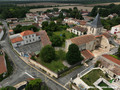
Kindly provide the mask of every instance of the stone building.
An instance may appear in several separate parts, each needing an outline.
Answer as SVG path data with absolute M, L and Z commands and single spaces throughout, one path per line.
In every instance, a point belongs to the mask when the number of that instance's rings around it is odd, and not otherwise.
M 100 17 L 98 13 L 97 15 L 91 24 L 90 24 L 86 26 L 87 28 L 87 35 L 84 35 L 77 37 L 67 40 L 66 41 L 65 45 L 66 44 L 65 48 L 67 52 L 69 45 L 73 43 L 77 45 L 78 45 L 79 49 L 79 50 L 83 51 L 81 50 L 87 50 L 92 51 L 100 47 L 104 49 L 107 49 L 109 52 L 110 48 L 110 42 L 111 38 L 110 38 L 111 36 L 107 33 L 103 33 L 104 29 L 101 23 Z

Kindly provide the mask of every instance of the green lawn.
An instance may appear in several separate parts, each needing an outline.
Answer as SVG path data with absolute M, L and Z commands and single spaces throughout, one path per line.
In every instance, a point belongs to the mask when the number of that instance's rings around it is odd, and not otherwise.
M 68 39 L 78 36 L 74 34 L 69 32 L 70 31 L 62 30 L 61 31 L 57 31 L 52 34 L 54 34 L 60 36 L 62 37 L 60 38 L 64 38 L 62 35 L 65 34 L 65 41 L 67 39 Z M 63 42 L 62 47 L 65 47 L 65 42 Z
M 120 60 L 120 57 L 119 57 L 115 55 L 109 55 L 111 56 L 119 60 Z
M 106 79 L 106 80 L 110 80 L 110 78 L 106 77 L 104 73 L 102 73 L 104 72 L 99 69 L 95 69 L 93 70 L 81 78 L 86 84 L 90 86 L 95 86 L 92 84 L 100 78 L 100 76 Z
M 105 88 L 101 88 L 104 90 L 114 90 L 111 88 L 106 88 L 109 86 L 107 84 L 102 81 L 103 82 L 101 82 L 97 85 L 101 87 L 107 87 Z
M 65 34 L 65 39 L 69 39 L 75 37 L 76 35 L 72 33 L 70 33 L 70 32 L 65 30 L 61 30 L 61 31 L 54 32 L 54 34 L 59 36 L 63 37 L 62 34 Z
M 55 60 L 50 63 L 46 63 L 42 61 L 39 59 L 37 59 L 37 63 L 38 62 L 51 70 L 57 73 L 58 71 L 63 69 L 68 68 L 63 65 L 61 60 Z

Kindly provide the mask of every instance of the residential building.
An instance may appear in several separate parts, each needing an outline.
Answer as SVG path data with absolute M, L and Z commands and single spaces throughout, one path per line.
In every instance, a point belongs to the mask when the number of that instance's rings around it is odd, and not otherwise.
M 105 54 L 106 55 L 102 55 L 99 61 L 100 61 L 100 66 L 105 72 L 109 74 L 109 76 L 110 76 L 117 79 L 118 77 L 120 80 L 120 60 L 117 59 L 109 55 Z
M 17 25 L 26 26 L 32 25 L 34 22 L 16 22 L 18 23 L 9 24 L 9 28 L 12 29 L 16 27 Z
M 14 23 L 18 22 L 18 18 L 9 18 L 5 20 L 9 23 Z
M 120 25 L 117 25 L 112 27 L 110 32 L 111 34 L 115 34 L 120 31 Z
M 40 35 L 36 34 L 37 33 L 29 30 L 25 30 L 27 31 L 24 31 L 18 34 L 11 35 L 10 38 L 11 42 L 13 46 L 13 47 L 17 47 L 27 44 L 35 42 L 40 40 Z
M 79 26 L 74 26 L 71 31 L 73 33 L 77 35 L 83 35 L 87 34 L 87 28 L 86 28 Z

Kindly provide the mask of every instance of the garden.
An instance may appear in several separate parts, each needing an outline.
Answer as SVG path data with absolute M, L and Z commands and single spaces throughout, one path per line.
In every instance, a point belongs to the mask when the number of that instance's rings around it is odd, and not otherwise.
M 86 84 L 90 86 L 94 86 L 93 83 L 99 79 L 101 77 L 102 77 L 108 81 L 111 79 L 107 76 L 107 75 L 103 73 L 104 72 L 99 69 L 95 69 L 91 71 L 87 74 L 81 78 Z

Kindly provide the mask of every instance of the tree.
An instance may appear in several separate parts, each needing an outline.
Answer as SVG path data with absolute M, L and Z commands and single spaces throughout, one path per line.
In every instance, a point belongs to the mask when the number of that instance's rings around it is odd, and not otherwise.
M 21 26 L 22 27 L 20 24 L 18 25 L 13 29 L 15 33 L 19 33 L 22 32 Z
M 83 56 L 82 58 L 81 54 L 79 50 L 79 47 L 77 45 L 73 44 L 72 43 L 69 47 L 68 51 L 66 55 L 67 62 L 71 65 L 72 65 L 83 60 Z
M 36 80 L 31 80 L 27 85 L 25 88 L 25 90 L 41 90 L 41 88 L 42 80 L 40 79 L 34 79 Z
M 1 90 L 16 90 L 16 88 L 12 86 L 7 86 L 0 89 Z
M 43 23 L 42 21 L 42 29 L 45 30 L 46 30 L 46 28 L 48 25 L 48 21 L 44 21 Z
M 63 42 L 60 36 L 54 35 L 51 37 L 52 46 L 61 46 Z
M 97 15 L 97 10 L 98 10 L 96 6 L 92 9 L 91 13 L 91 17 L 92 15 L 93 17 Z
M 55 50 L 52 46 L 48 45 L 44 47 L 43 47 L 40 53 L 40 56 L 41 60 L 47 63 L 49 63 L 53 60 L 55 59 L 56 55 L 55 54 Z

